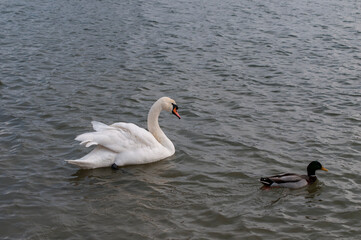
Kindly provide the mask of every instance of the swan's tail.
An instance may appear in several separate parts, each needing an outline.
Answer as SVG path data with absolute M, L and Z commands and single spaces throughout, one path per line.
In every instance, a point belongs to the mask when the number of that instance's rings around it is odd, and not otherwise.
M 79 168 L 86 169 L 90 169 L 95 168 L 91 165 L 94 165 L 90 162 L 79 159 L 77 160 L 65 160 L 67 163 L 75 165 L 79 167 Z
M 75 165 L 83 169 L 91 169 L 105 167 L 110 167 L 115 161 L 115 159 L 116 153 L 111 151 L 103 147 L 99 146 L 93 150 L 82 158 L 74 160 L 65 160 L 67 163 Z

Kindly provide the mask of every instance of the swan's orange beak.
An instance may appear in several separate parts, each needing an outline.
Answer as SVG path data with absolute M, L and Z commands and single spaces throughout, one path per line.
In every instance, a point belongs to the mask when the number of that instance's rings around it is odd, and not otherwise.
M 181 118 L 177 111 L 178 107 L 177 105 L 173 104 L 173 108 L 172 113 L 178 117 L 180 120 Z

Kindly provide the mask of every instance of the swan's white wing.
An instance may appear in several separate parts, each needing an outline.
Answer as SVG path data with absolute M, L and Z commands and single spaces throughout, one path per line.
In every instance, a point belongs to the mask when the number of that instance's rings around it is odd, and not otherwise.
M 95 121 L 93 121 L 91 122 L 94 130 L 96 131 L 100 131 L 105 130 L 109 128 L 109 126 L 103 123 Z
M 134 142 L 139 143 L 144 147 L 156 147 L 160 145 L 160 144 L 151 133 L 143 128 L 141 128 L 136 125 L 132 123 L 130 123 L 118 122 L 111 125 L 110 126 L 126 133 L 128 137 L 131 137 Z
M 95 132 L 85 133 L 77 136 L 75 140 L 80 141 L 82 145 L 84 145 L 87 147 L 94 145 L 100 145 L 114 152 L 119 153 L 124 151 L 150 147 L 150 148 L 161 145 L 154 137 L 150 132 L 131 123 L 116 123 L 109 126 L 98 122 L 93 122 L 93 128 L 97 131 Z

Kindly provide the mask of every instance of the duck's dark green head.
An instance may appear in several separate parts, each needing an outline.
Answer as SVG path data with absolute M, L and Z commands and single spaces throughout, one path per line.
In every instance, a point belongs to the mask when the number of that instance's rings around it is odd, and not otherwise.
M 325 168 L 317 161 L 313 161 L 308 165 L 307 170 L 309 176 L 314 175 L 315 175 L 315 171 L 318 170 L 328 171 L 329 170 Z

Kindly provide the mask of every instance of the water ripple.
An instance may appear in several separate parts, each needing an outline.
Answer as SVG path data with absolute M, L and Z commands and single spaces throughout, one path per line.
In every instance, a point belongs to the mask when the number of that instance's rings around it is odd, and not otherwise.
M 161 0 L 141 1 L 52 1 L 3 1 L 0 13 L 0 150 L 1 236 L 6 239 L 55 239 L 60 238 L 123 239 L 290 239 L 355 239 L 359 236 L 361 131 L 360 126 L 360 46 L 359 3 L 351 0 L 306 2 L 292 1 L 283 2 L 257 1 L 195 1 L 184 0 L 173 2 Z M 130 166 L 117 171 L 110 169 L 78 170 L 64 163 L 64 159 L 76 158 L 88 153 L 74 141 L 74 136 L 91 130 L 91 120 L 109 123 L 123 121 L 146 127 L 146 113 L 154 100 L 165 95 L 175 98 L 182 118 L 178 120 L 165 113 L 160 116 L 160 124 L 176 147 L 176 155 L 157 163 L 141 166 Z M 258 180 L 261 176 L 287 172 L 306 173 L 307 163 L 317 159 L 330 170 L 326 173 L 318 173 L 319 180 L 315 185 L 299 190 L 278 189 L 262 192 Z

